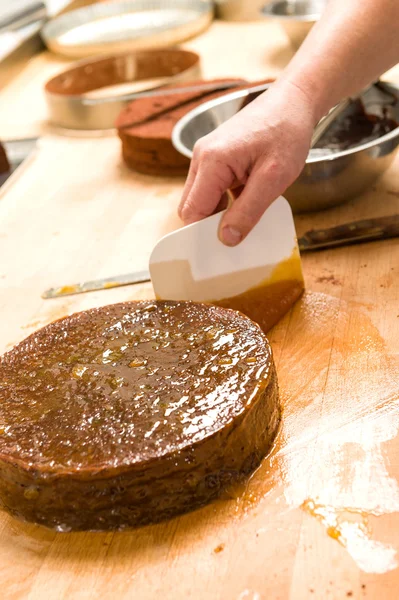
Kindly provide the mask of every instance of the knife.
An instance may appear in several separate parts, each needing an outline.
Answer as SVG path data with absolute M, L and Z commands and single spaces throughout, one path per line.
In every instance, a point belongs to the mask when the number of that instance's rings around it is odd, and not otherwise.
M 395 215 L 367 219 L 336 226 L 328 229 L 312 230 L 308 231 L 299 240 L 299 247 L 301 252 L 319 250 L 367 242 L 399 237 L 399 214 Z
M 108 289 L 147 282 L 151 280 L 150 274 L 148 270 L 142 270 L 144 271 L 135 272 L 122 275 L 74 284 L 50 288 L 41 295 L 43 299 L 63 297 L 94 291 Z
M 305 233 L 298 241 L 300 252 L 306 252 L 320 250 L 367 242 L 399 237 L 399 215 L 388 216 L 352 222 L 327 229 L 311 230 Z M 152 281 L 148 270 L 139 271 L 117 276 L 49 289 L 42 294 L 43 299 L 55 298 L 119 287 Z

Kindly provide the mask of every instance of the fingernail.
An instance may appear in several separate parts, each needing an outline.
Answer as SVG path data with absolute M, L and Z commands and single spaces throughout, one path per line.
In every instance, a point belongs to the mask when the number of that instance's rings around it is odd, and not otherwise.
M 241 232 L 233 227 L 225 226 L 221 232 L 221 241 L 225 244 L 229 246 L 234 246 L 238 244 L 242 240 L 242 236 Z

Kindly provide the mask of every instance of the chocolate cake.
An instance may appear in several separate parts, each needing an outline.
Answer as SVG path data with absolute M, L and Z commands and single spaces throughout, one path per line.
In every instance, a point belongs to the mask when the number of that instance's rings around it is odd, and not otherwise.
M 231 310 L 198 303 L 163 301 L 143 301 L 112 305 L 75 314 L 57 321 L 36 332 L 0 358 L 0 500 L 3 507 L 14 515 L 61 531 L 122 529 L 156 522 L 201 506 L 219 495 L 224 486 L 251 473 L 271 447 L 280 419 L 277 382 L 270 346 L 260 328 L 245 316 Z
M 174 127 L 183 116 L 198 106 L 208 101 L 247 87 L 272 81 L 270 79 L 250 84 L 241 80 L 237 80 L 237 86 L 231 89 L 213 92 L 207 91 L 183 92 L 178 94 L 143 98 L 135 100 L 128 105 L 120 114 L 115 125 L 122 143 L 122 154 L 124 162 L 132 169 L 143 173 L 155 175 L 183 175 L 187 173 L 190 160 L 178 152 L 174 147 L 171 140 Z M 198 81 L 172 86 L 175 90 L 211 82 Z M 235 80 L 229 79 L 213 80 L 219 83 Z
M 10 166 L 4 146 L 3 146 L 0 141 L 0 174 L 8 172 L 10 170 Z

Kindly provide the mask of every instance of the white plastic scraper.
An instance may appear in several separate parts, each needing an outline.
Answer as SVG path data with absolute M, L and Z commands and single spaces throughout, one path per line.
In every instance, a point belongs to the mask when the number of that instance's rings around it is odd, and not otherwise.
M 217 234 L 222 212 L 165 236 L 157 243 L 150 256 L 150 274 L 157 299 L 203 301 L 239 310 L 261 325 L 263 331 L 268 331 L 291 307 L 304 290 L 304 284 L 294 223 L 291 208 L 284 198 L 280 197 L 272 204 L 252 231 L 242 243 L 235 247 L 227 247 L 220 242 Z

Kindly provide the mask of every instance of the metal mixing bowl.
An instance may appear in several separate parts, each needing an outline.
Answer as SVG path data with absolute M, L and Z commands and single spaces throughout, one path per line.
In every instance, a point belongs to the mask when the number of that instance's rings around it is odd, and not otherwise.
M 290 203 L 295 213 L 319 210 L 332 207 L 361 194 L 390 166 L 399 145 L 399 126 L 397 128 L 373 141 L 343 151 L 311 150 L 307 159 L 304 169 L 294 184 L 287 189 L 284 195 Z M 249 90 L 242 90 L 205 103 L 184 116 L 175 126 L 172 138 L 175 148 L 188 158 L 192 157 L 194 145 L 202 137 L 211 132 L 241 109 L 244 101 L 253 93 Z M 392 119 L 399 123 L 399 87 L 385 83 L 378 86 L 371 86 L 360 96 L 367 111 L 372 114 L 381 114 L 384 109 Z M 344 112 L 339 118 L 345 118 Z M 398 100 L 394 103 L 393 96 Z
M 315 23 L 320 17 L 326 5 L 327 0 L 276 0 L 264 6 L 261 10 L 261 14 L 265 17 L 274 19 L 278 21 L 286 33 L 294 49 L 298 49 Z

